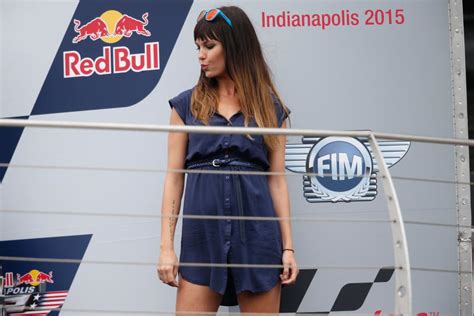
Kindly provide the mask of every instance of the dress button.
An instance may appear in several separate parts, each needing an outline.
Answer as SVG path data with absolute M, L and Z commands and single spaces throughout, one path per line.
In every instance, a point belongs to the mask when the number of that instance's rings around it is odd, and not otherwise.
M 228 158 L 230 156 L 227 154 L 223 157 Z
M 229 201 L 229 198 L 226 198 L 225 201 Z
M 229 180 L 227 179 L 231 178 L 227 175 L 226 177 L 225 175 L 225 179 Z

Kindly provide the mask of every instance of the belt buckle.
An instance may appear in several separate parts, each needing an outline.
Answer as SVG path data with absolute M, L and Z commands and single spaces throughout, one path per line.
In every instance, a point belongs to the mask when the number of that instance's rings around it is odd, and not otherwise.
M 219 159 L 214 159 L 212 162 L 212 166 L 215 167 L 220 167 L 220 164 L 217 163 L 221 160 Z

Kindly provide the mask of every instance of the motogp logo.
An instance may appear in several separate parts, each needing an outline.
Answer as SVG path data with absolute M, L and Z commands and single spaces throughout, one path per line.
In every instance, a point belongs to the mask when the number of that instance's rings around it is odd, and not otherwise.
M 348 137 L 329 137 L 323 138 L 303 137 L 302 144 L 286 144 L 286 168 L 290 171 L 309 174 L 303 176 L 303 195 L 309 203 L 320 202 L 331 202 L 370 201 L 376 198 L 377 190 L 377 181 L 376 174 L 378 167 L 367 139 L 360 139 Z M 410 142 L 380 141 L 379 145 L 387 165 L 391 167 L 405 155 L 410 145 Z

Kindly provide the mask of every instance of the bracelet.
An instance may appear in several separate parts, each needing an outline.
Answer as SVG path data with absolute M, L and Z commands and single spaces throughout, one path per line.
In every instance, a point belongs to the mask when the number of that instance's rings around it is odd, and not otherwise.
M 282 252 L 287 251 L 285 250 L 292 251 L 294 253 L 295 253 L 294 249 L 288 248 L 284 249 L 283 248 Z

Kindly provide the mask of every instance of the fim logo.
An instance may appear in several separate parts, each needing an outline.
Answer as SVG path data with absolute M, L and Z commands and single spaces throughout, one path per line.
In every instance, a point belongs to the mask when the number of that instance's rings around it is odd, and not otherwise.
M 377 194 L 377 181 L 376 174 L 379 168 L 367 138 L 335 137 L 302 137 L 302 143 L 290 143 L 286 145 L 285 159 L 287 169 L 296 173 L 311 173 L 303 176 L 303 195 L 309 203 L 328 202 L 373 201 Z M 379 141 L 378 143 L 387 166 L 390 167 L 397 163 L 408 151 L 411 142 L 393 141 Z

